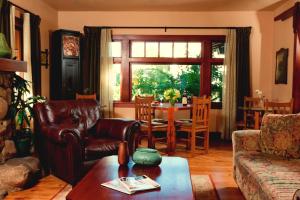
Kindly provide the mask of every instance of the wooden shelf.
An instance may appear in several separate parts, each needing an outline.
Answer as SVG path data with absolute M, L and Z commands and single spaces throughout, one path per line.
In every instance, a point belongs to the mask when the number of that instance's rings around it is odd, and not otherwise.
M 27 62 L 23 61 L 19 61 L 11 59 L 1 58 L 0 59 L 0 71 L 17 72 L 27 72 Z

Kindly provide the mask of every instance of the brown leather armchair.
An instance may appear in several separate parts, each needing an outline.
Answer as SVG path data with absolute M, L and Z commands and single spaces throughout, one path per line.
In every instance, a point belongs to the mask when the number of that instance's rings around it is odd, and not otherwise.
M 36 151 L 45 170 L 73 185 L 79 181 L 97 160 L 105 156 L 117 154 L 118 146 L 121 141 L 128 141 L 130 154 L 135 150 L 134 141 L 140 127 L 138 122 L 133 120 L 117 119 L 100 119 L 100 107 L 96 100 L 63 100 L 61 101 L 50 101 L 46 103 L 39 103 L 34 106 L 35 130 L 35 145 Z

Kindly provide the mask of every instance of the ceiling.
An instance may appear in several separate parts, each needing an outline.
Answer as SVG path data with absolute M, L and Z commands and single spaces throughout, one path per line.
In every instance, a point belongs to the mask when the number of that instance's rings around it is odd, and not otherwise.
M 276 8 L 288 0 L 43 0 L 56 10 L 63 11 L 242 11 L 265 10 L 272 10 Z

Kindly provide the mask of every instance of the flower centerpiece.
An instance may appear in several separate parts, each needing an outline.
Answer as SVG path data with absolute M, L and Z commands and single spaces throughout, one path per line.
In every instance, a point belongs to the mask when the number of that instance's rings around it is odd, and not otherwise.
M 172 106 L 174 106 L 177 99 L 180 98 L 180 94 L 179 90 L 171 88 L 164 91 L 164 96 L 165 100 L 169 101 Z
M 263 93 L 262 91 L 257 89 L 256 91 L 255 89 L 255 91 L 257 95 L 260 100 L 260 106 L 263 107 L 264 105 L 264 100 L 265 96 L 264 98 Z

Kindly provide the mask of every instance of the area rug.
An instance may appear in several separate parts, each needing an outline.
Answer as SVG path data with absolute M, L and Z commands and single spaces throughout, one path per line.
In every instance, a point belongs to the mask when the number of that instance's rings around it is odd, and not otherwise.
M 192 181 L 195 198 L 197 200 L 217 200 L 219 199 L 215 188 L 211 179 L 209 175 L 192 175 L 191 177 Z

